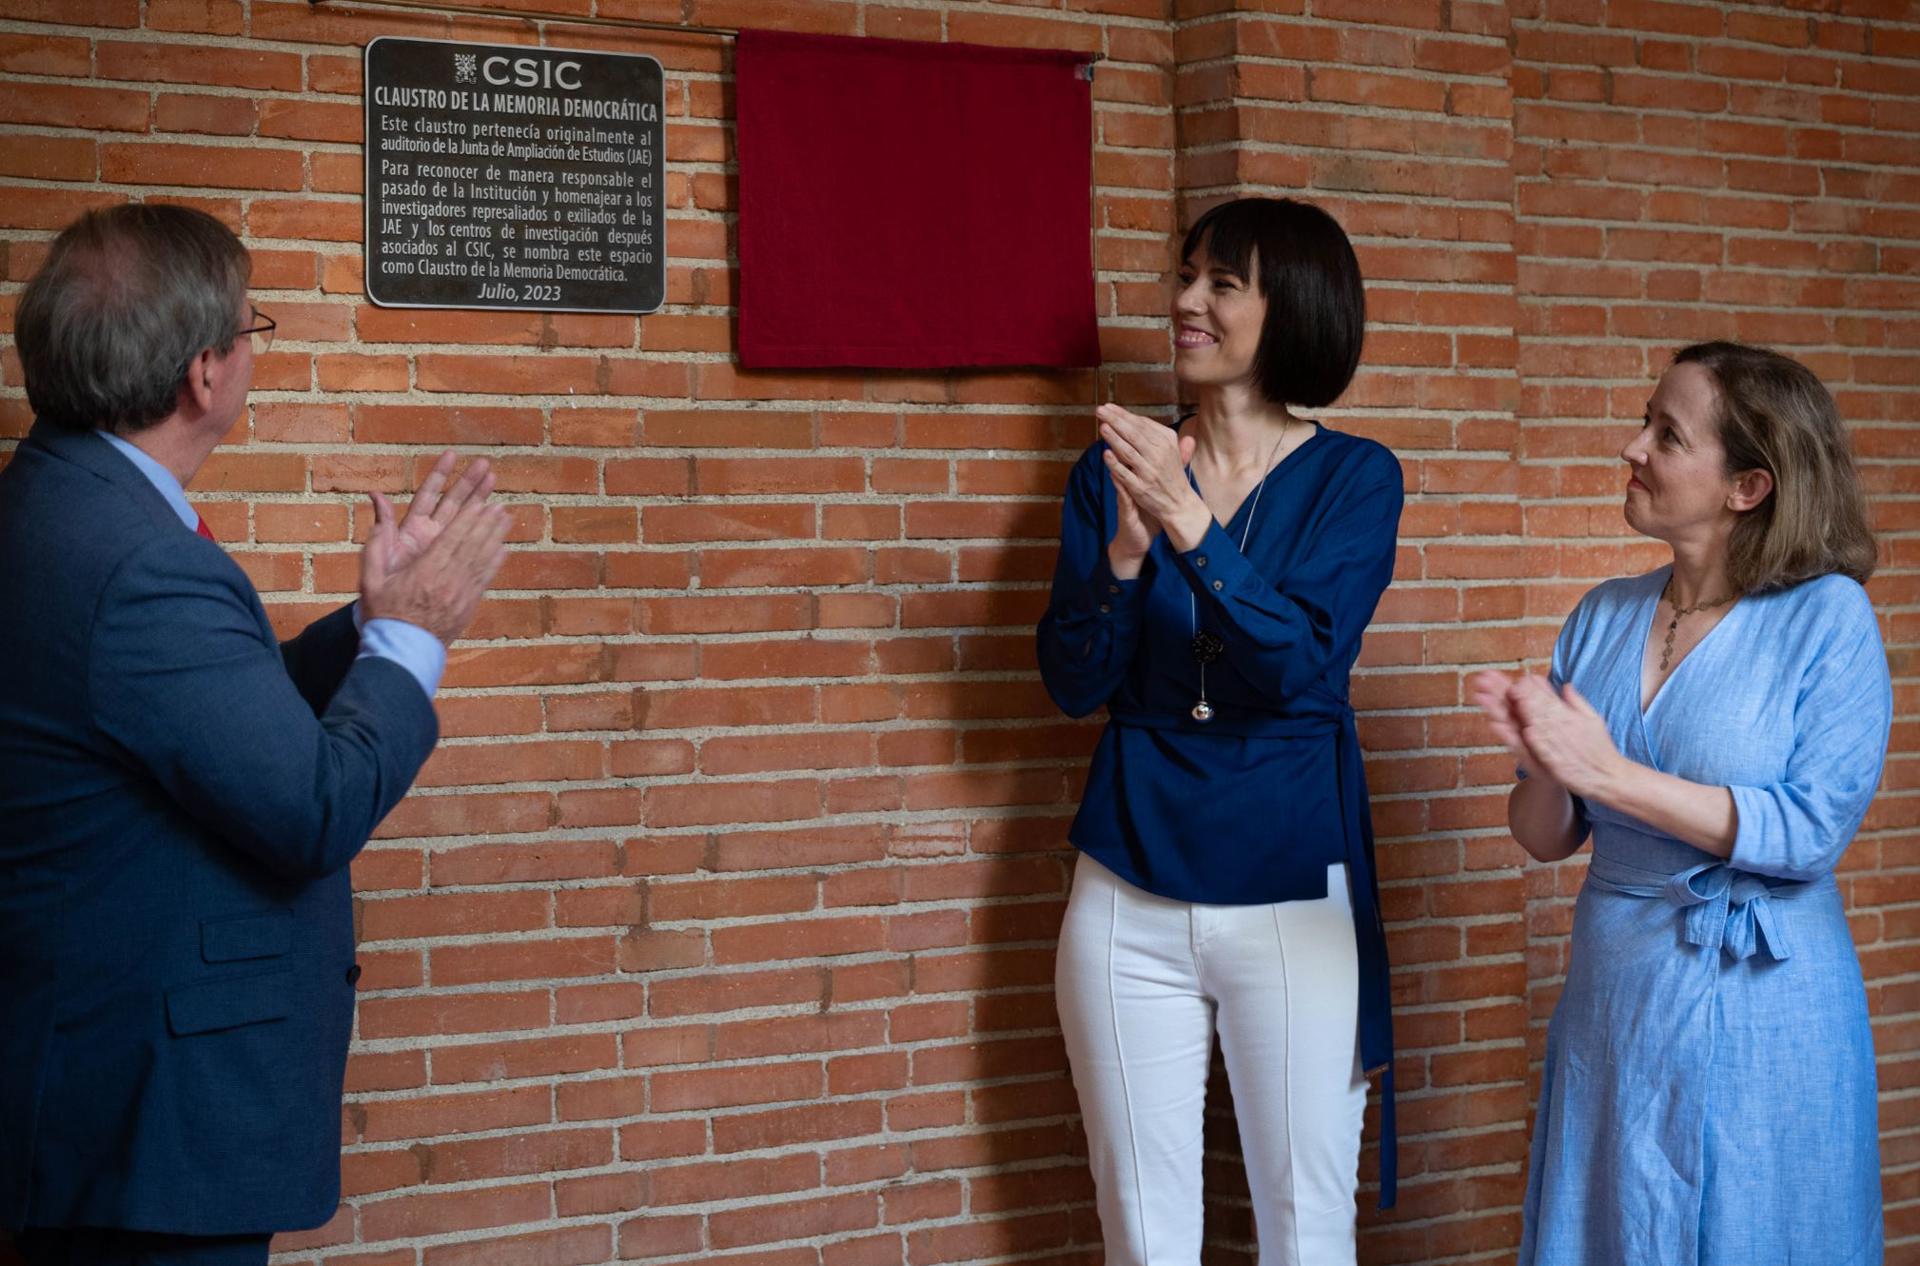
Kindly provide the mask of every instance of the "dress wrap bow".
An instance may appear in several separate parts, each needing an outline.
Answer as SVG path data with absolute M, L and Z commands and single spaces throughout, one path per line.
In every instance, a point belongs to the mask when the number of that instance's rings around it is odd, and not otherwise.
M 1768 884 L 1761 876 L 1720 863 L 1704 863 L 1667 876 L 1597 857 L 1589 867 L 1588 882 L 1606 891 L 1642 898 L 1662 898 L 1684 913 L 1686 941 L 1706 949 L 1722 949 L 1736 961 L 1748 959 L 1763 945 L 1772 959 L 1785 961 L 1792 953 L 1772 905 L 1774 897 L 1791 898 L 1812 886 L 1798 883 Z

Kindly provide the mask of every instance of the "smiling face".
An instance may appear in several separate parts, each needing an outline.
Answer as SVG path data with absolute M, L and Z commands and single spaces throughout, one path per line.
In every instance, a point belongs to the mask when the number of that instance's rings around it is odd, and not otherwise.
M 1247 276 L 1241 276 L 1209 256 L 1207 241 L 1201 241 L 1182 266 L 1171 312 L 1174 330 L 1174 370 L 1180 381 L 1191 386 L 1216 386 L 1251 382 L 1269 305 L 1254 280 L 1259 274 L 1257 253 L 1249 260 Z
M 1712 535 L 1715 530 L 1728 530 L 1747 500 L 1738 479 L 1726 473 L 1726 454 L 1718 432 L 1719 391 L 1710 372 L 1696 363 L 1676 364 L 1663 375 L 1650 400 L 1642 428 L 1620 453 L 1629 468 L 1624 514 L 1630 526 L 1642 534 L 1669 542 Z

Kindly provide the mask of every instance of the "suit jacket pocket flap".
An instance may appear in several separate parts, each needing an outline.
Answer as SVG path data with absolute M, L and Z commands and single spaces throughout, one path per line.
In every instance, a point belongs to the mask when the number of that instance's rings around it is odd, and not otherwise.
M 268 974 L 219 980 L 174 988 L 167 993 L 169 1027 L 174 1035 L 181 1036 L 214 1031 L 283 1018 L 290 1013 L 291 971 L 280 971 Z
M 292 918 L 288 911 L 271 911 L 266 913 L 211 920 L 202 923 L 202 956 L 206 962 L 221 962 L 270 957 L 286 953 L 291 945 Z

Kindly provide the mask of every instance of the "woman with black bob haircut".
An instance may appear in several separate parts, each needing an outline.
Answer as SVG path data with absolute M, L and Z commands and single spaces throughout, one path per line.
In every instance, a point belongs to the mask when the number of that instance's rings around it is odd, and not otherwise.
M 1109 712 L 1070 837 L 1079 852 L 1057 960 L 1057 1002 L 1089 1140 L 1108 1266 L 1195 1266 L 1202 1242 L 1202 1107 L 1215 1028 L 1226 1058 L 1265 1265 L 1354 1263 L 1356 1178 L 1368 1070 L 1389 1068 L 1391 1049 L 1386 962 L 1364 777 L 1349 695 L 1349 671 L 1394 565 L 1403 476 L 1389 449 L 1295 414 L 1332 403 L 1351 382 L 1365 333 L 1363 280 L 1347 236 L 1325 211 L 1293 200 L 1246 198 L 1212 208 L 1187 233 L 1172 311 L 1175 374 L 1196 408 L 1175 429 L 1109 404 L 1098 409 L 1099 437 L 1071 473 L 1050 607 L 1038 626 L 1039 665 L 1052 698 L 1069 715 Z M 1386 1076 L 1381 1204 L 1394 1198 L 1390 1075 Z

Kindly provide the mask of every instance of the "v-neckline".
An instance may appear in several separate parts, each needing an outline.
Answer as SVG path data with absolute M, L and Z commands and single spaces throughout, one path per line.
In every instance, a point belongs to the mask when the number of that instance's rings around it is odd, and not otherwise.
M 1294 461 L 1299 454 L 1325 434 L 1326 429 L 1318 420 L 1308 420 L 1313 427 L 1313 431 L 1292 450 L 1275 462 L 1248 491 L 1227 518 L 1222 520 L 1215 516 L 1215 521 L 1225 531 L 1230 531 L 1232 524 L 1239 519 L 1242 511 L 1248 509 L 1255 496 L 1274 475 Z M 1200 489 L 1190 463 L 1184 468 L 1189 481 L 1204 501 L 1204 491 Z
M 1651 696 L 1642 703 L 1648 654 L 1657 617 L 1660 598 L 1673 571 L 1669 564 L 1659 588 L 1655 589 L 1641 620 L 1641 637 L 1634 675 L 1634 698 L 1644 735 L 1644 726 L 1676 678 L 1697 653 L 1734 615 L 1744 603 L 1744 597 L 1737 597 L 1721 618 L 1675 663 Z

